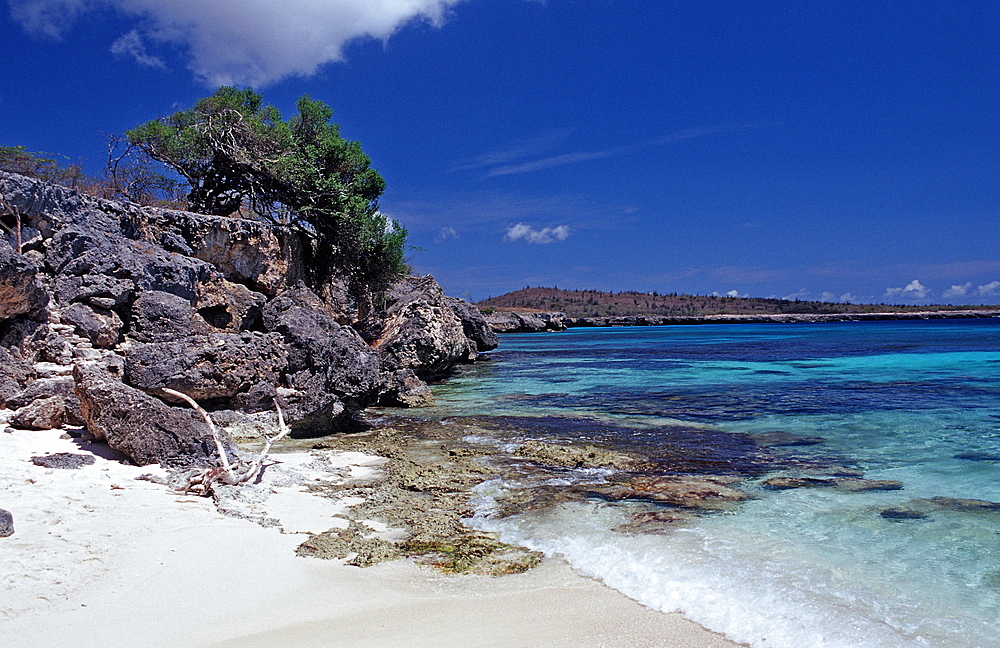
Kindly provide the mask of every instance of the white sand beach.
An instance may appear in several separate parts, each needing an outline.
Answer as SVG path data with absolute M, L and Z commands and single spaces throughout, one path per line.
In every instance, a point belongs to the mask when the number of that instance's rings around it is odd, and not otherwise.
M 524 574 L 503 577 L 447 576 L 402 560 L 363 569 L 325 560 L 297 557 L 293 551 L 308 533 L 347 523 L 336 515 L 351 503 L 308 494 L 300 482 L 337 475 L 356 478 L 378 468 L 379 458 L 356 453 L 280 454 L 259 488 L 270 495 L 244 509 L 242 514 L 274 519 L 267 525 L 220 513 L 209 499 L 176 494 L 163 485 L 135 478 L 160 469 L 123 464 L 101 445 L 83 446 L 56 430 L 0 432 L 0 507 L 13 512 L 15 533 L 0 540 L 0 635 L 4 646 L 22 648 L 72 646 L 76 648 L 380 647 L 525 646 L 722 648 L 737 645 L 677 615 L 651 611 L 595 581 L 578 575 L 558 558 Z M 34 466 L 30 457 L 60 452 L 94 455 L 94 463 L 75 470 Z

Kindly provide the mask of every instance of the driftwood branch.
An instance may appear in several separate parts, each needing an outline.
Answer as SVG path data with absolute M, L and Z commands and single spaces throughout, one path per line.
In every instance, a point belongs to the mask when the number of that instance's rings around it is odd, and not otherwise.
M 223 440 L 210 416 L 194 399 L 176 390 L 164 388 L 163 392 L 183 400 L 199 413 L 205 421 L 211 433 L 219 455 L 221 466 L 206 469 L 191 476 L 183 489 L 184 493 L 195 492 L 204 495 L 211 494 L 215 483 L 238 485 L 254 479 L 260 472 L 273 444 L 290 433 L 290 429 L 285 422 L 282 410 L 276 397 L 274 401 L 278 418 L 278 434 L 272 437 L 264 436 L 264 446 L 255 460 L 242 470 L 235 470 L 227 454 Z
M 15 207 L 11 206 L 9 202 L 4 198 L 0 198 L 0 207 L 3 207 L 5 215 L 12 215 L 15 219 L 15 225 L 13 228 L 0 221 L 1 226 L 15 237 L 17 253 L 23 254 L 22 243 L 22 223 L 20 211 Z

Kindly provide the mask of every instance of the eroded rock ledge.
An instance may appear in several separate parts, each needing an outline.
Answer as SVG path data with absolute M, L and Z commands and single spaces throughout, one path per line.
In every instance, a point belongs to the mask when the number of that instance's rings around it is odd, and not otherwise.
M 496 347 L 496 339 L 475 307 L 445 296 L 432 277 L 406 277 L 391 291 L 386 308 L 361 322 L 353 300 L 337 277 L 318 289 L 307 288 L 302 241 L 296 231 L 259 221 L 209 216 L 103 200 L 26 177 L 0 172 L 0 196 L 21 216 L 20 248 L 15 236 L 0 235 L 0 408 L 17 409 L 11 421 L 26 428 L 47 428 L 67 422 L 86 426 L 89 433 L 141 463 L 210 458 L 215 449 L 199 417 L 162 394 L 168 387 L 201 401 L 219 425 L 234 433 L 271 427 L 275 397 L 280 399 L 290 425 L 297 435 L 320 435 L 348 428 L 355 415 L 370 405 L 419 406 L 433 401 L 424 381 L 444 375 L 457 363 L 474 361 L 479 353 Z M 5 213 L 3 222 L 12 228 L 16 219 Z

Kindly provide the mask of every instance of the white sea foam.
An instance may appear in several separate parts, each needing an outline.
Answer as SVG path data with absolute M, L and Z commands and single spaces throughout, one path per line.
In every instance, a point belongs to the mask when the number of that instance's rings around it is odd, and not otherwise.
M 621 510 L 607 504 L 575 503 L 537 517 L 521 516 L 500 521 L 477 518 L 478 526 L 501 533 L 502 539 L 567 559 L 578 571 L 600 580 L 651 608 L 666 612 L 679 612 L 709 628 L 757 648 L 983 648 L 995 644 L 994 628 L 978 619 L 929 607 L 934 603 L 906 596 L 894 584 L 857 580 L 867 567 L 829 560 L 791 543 L 773 543 L 773 537 L 745 528 L 741 534 L 721 516 L 663 535 L 628 535 L 608 530 L 623 520 Z

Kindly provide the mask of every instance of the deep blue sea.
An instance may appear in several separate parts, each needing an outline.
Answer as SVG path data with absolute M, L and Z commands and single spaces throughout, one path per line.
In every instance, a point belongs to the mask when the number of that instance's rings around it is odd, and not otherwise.
M 783 648 L 898 647 L 986 648 L 1000 645 L 1000 509 L 955 499 L 1000 502 L 1000 319 L 859 323 L 732 325 L 575 329 L 561 333 L 506 335 L 491 361 L 477 364 L 435 389 L 440 414 L 501 416 L 528 438 L 568 441 L 594 441 L 673 456 L 684 469 L 735 475 L 752 498 L 722 512 L 701 516 L 656 533 L 615 532 L 629 511 L 623 505 L 597 499 L 572 502 L 520 515 L 499 518 L 489 504 L 507 485 L 502 478 L 484 485 L 476 526 L 501 532 L 503 539 L 563 557 L 576 568 L 652 608 L 679 612 L 707 627 L 755 647 Z M 902 481 L 900 491 L 847 492 L 834 488 L 767 489 L 764 479 L 842 470 L 861 472 L 866 479 Z M 759 441 L 770 459 L 762 465 L 747 457 L 747 439 Z M 882 515 L 893 509 L 911 512 L 911 520 Z

